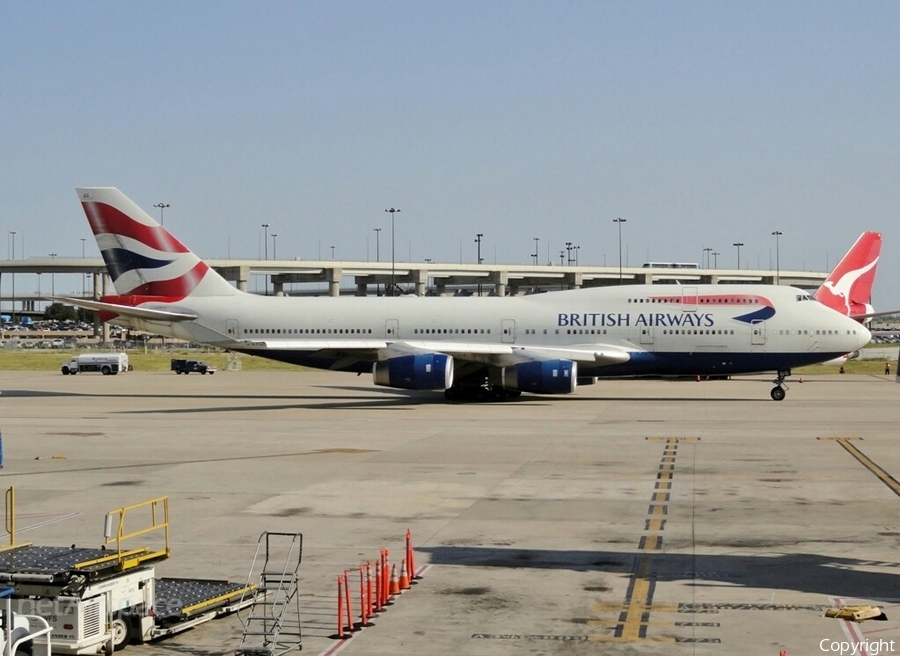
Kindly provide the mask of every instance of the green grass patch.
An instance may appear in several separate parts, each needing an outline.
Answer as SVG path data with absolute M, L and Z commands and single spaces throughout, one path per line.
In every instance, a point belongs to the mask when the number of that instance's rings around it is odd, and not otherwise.
M 46 351 L 44 350 L 0 349 L 0 370 L 15 371 L 59 371 L 62 364 L 75 355 L 87 352 L 103 352 L 101 351 L 61 350 Z M 128 351 L 129 364 L 137 371 L 170 371 L 170 361 L 174 358 L 197 359 L 216 366 L 220 370 L 225 369 L 228 357 L 225 353 L 219 352 L 199 353 L 195 351 L 149 352 Z M 306 368 L 248 355 L 240 355 L 242 370 L 279 370 L 302 371 Z

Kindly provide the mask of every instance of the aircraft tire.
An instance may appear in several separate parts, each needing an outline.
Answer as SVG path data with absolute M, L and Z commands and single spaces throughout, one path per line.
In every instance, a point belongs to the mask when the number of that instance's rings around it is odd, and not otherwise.
M 772 399 L 776 401 L 781 401 L 786 397 L 786 393 L 783 387 L 777 386 L 773 387 L 770 393 Z

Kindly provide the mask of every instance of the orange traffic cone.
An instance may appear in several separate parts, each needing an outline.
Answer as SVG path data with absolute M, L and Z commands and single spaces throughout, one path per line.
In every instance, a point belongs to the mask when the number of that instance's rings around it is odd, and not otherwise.
M 407 560 L 403 559 L 401 565 L 401 572 L 399 582 L 399 586 L 401 591 L 410 589 L 411 587 L 407 570 L 406 565 L 406 561 Z
M 803 378 L 802 376 L 803 375 L 799 376 L 799 380 L 798 381 L 799 383 L 803 383 Z
M 389 594 L 392 597 L 396 596 L 401 594 L 401 590 L 398 577 L 397 575 L 396 564 L 393 564 L 391 572 Z

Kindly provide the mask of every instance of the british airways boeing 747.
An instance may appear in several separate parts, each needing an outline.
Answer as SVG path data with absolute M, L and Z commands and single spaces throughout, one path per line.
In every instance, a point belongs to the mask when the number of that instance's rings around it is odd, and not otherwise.
M 77 191 L 117 293 L 94 301 L 67 297 L 66 302 L 98 311 L 102 319 L 123 326 L 295 364 L 347 372 L 372 373 L 376 385 L 415 390 L 442 390 L 448 400 L 480 398 L 500 400 L 522 393 L 561 394 L 574 392 L 577 385 L 603 378 L 638 376 L 711 376 L 771 372 L 777 375 L 770 396 L 779 401 L 785 397 L 785 380 L 793 368 L 827 361 L 861 348 L 871 340 L 867 328 L 850 316 L 867 307 L 875 265 L 871 258 L 855 267 L 858 274 L 834 282 L 821 302 L 801 289 L 774 285 L 629 285 L 510 297 L 291 298 L 253 295 L 237 290 L 116 188 L 81 188 Z M 854 292 L 869 281 L 864 300 Z

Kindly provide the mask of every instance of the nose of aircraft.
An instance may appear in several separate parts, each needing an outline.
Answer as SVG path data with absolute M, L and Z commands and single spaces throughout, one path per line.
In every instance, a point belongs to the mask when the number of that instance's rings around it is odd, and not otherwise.
M 854 333 L 858 339 L 856 349 L 853 350 L 862 348 L 870 342 L 872 336 L 870 331 L 863 325 L 852 319 L 847 320 L 854 324 Z

